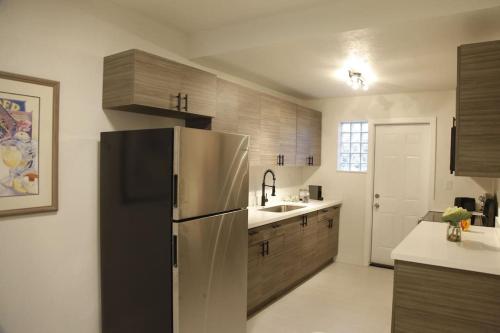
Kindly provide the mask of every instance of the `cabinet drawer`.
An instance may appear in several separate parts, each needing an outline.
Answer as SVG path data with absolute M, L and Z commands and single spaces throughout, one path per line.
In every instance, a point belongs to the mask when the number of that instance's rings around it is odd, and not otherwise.
M 285 230 L 284 229 L 284 225 L 285 225 L 283 221 L 279 221 L 271 224 L 260 227 L 254 228 L 249 230 L 248 235 L 248 239 L 249 245 L 255 244 L 264 240 L 269 240 L 270 238 L 277 237 L 284 234 Z
M 330 207 L 322 209 L 319 212 L 319 220 L 321 221 L 338 218 L 340 213 L 340 207 L 338 206 L 334 207 Z

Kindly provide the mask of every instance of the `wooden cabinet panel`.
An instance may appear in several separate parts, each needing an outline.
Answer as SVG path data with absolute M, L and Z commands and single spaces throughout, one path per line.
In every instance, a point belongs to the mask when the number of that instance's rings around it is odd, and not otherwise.
M 318 214 L 319 213 L 315 212 L 306 215 L 307 219 L 305 224 L 302 230 L 301 249 L 301 272 L 302 276 L 306 276 L 312 273 L 312 272 L 319 267 L 316 255 Z
M 217 83 L 216 76 L 210 73 L 194 68 L 186 66 L 182 66 L 182 72 L 183 76 L 182 80 L 181 93 L 186 95 L 187 100 L 184 100 L 184 107 L 188 106 L 186 112 L 209 117 L 215 117 L 216 95 L 216 91 Z
M 217 79 L 217 100 L 215 117 L 212 121 L 212 130 L 242 134 L 250 136 L 249 147 L 249 163 L 251 166 L 256 165 L 260 165 L 260 143 L 261 122 L 260 99 L 260 94 L 252 90 L 224 80 Z
M 500 125 L 500 41 L 463 45 L 458 48 L 458 77 L 457 100 L 457 122 L 455 175 L 462 176 L 500 177 L 500 133 L 498 129 Z
M 262 165 L 277 165 L 278 157 L 280 153 L 280 140 L 281 136 L 280 127 L 280 107 L 281 101 L 273 97 L 265 95 L 261 95 L 261 102 L 260 107 L 261 113 L 261 117 L 260 149 L 260 161 Z
M 312 111 L 311 126 L 311 133 L 312 137 L 311 142 L 311 147 L 312 163 L 315 167 L 321 165 L 321 145 L 322 123 L 322 113 L 317 111 Z
M 142 51 L 133 49 L 104 58 L 103 95 L 103 108 L 148 113 L 173 117 L 181 117 L 188 118 L 194 115 L 210 117 L 214 115 L 216 99 L 216 75 L 197 69 Z
M 296 165 L 309 165 L 309 158 L 312 157 L 313 165 L 321 165 L 321 127 L 322 115 L 320 112 L 299 106 L 297 106 L 297 144 Z
M 285 102 L 282 102 L 280 106 L 280 144 L 279 153 L 283 155 L 283 165 L 295 165 L 296 161 L 297 138 L 296 134 L 297 126 L 297 115 L 296 106 L 293 104 Z
M 249 147 L 249 164 L 252 166 L 261 164 L 260 149 L 260 142 L 261 130 L 260 125 L 261 115 L 259 94 L 252 90 L 241 86 L 238 90 L 238 133 L 250 136 Z

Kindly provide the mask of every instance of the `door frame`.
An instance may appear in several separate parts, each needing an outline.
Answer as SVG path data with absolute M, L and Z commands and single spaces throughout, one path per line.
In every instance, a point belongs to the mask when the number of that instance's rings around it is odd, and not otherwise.
M 427 206 L 430 209 L 435 198 L 435 184 L 436 162 L 436 117 L 430 117 L 426 118 L 402 118 L 380 119 L 369 119 L 369 139 L 368 166 L 366 188 L 365 224 L 364 257 L 364 263 L 367 267 L 371 262 L 372 235 L 373 221 L 374 187 L 375 159 L 375 144 L 376 130 L 377 126 L 390 125 L 429 125 L 430 133 L 430 156 L 429 160 L 430 166 L 429 193 Z

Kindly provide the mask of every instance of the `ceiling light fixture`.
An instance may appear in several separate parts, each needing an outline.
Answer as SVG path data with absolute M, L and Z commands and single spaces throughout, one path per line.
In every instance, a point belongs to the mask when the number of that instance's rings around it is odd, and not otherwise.
M 352 71 L 354 70 L 350 70 L 348 71 L 349 75 L 349 81 L 347 81 L 349 86 L 350 86 L 355 90 L 359 90 L 360 88 L 365 91 L 368 90 L 368 85 L 366 84 L 366 80 L 365 80 L 360 72 Z

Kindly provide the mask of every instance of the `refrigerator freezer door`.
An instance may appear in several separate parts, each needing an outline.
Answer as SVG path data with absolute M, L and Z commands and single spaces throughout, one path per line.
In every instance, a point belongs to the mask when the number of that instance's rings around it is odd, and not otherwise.
M 174 205 L 173 214 L 174 220 L 182 220 L 240 209 L 248 207 L 248 175 L 249 171 L 248 162 L 248 136 L 188 128 L 176 127 L 174 131 Z
M 173 224 L 174 235 L 177 239 L 177 246 L 176 253 L 177 265 L 173 270 L 173 283 L 174 333 L 246 333 L 247 279 L 248 229 L 247 225 L 248 213 L 246 209 L 239 211 Z

